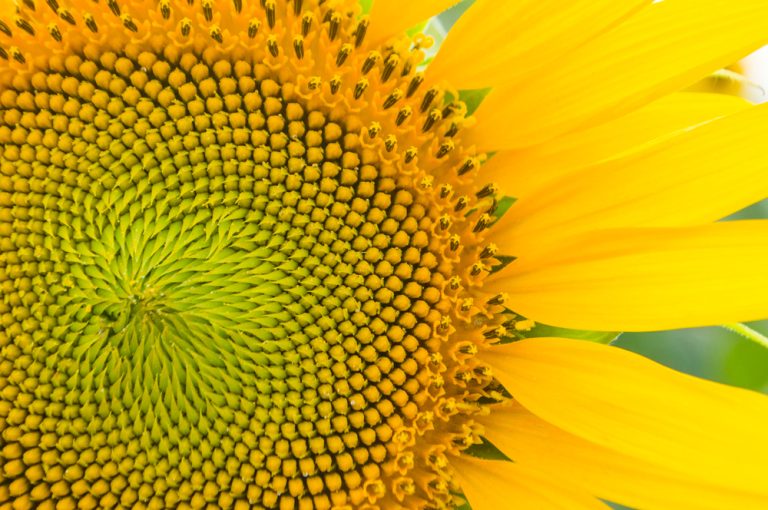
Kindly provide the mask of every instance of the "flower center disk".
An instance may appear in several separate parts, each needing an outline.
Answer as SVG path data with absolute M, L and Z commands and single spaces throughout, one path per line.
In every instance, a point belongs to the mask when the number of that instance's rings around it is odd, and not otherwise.
M 197 5 L 162 3 L 129 14 L 116 3 L 88 4 L 89 12 L 41 5 L 37 15 L 22 7 L 16 15 L 9 64 L 0 96 L 0 284 L 3 290 L 0 377 L 0 424 L 4 443 L 1 498 L 52 508 L 219 506 L 230 507 L 330 508 L 343 505 L 417 508 L 451 506 L 446 454 L 460 451 L 476 438 L 470 420 L 489 378 L 473 361 L 474 345 L 490 334 L 471 317 L 486 308 L 470 294 L 494 253 L 480 243 L 493 193 L 471 187 L 479 160 L 452 140 L 463 123 L 462 103 L 450 103 L 439 89 L 420 90 L 422 78 L 414 73 L 422 52 L 408 40 L 374 50 L 363 45 L 367 20 L 358 20 L 353 3 L 266 2 L 220 13 L 210 1 Z M 60 22 L 69 16 L 95 39 L 86 41 Z M 43 37 L 51 55 L 36 58 L 32 38 Z M 113 27 L 117 43 L 100 37 Z

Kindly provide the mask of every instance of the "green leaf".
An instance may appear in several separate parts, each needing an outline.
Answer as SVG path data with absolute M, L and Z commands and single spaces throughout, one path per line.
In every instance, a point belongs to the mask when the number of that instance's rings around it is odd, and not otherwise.
M 463 452 L 472 456 L 489 460 L 498 460 L 511 461 L 511 459 L 502 452 L 486 438 L 481 438 L 483 442 L 479 444 L 472 445 Z
M 744 324 L 738 323 L 730 324 L 720 326 L 735 333 L 765 348 L 768 348 L 768 337 L 767 337 L 758 331 Z
M 423 22 L 418 24 L 406 30 L 406 34 L 411 37 L 419 33 L 424 33 L 427 25 L 428 21 Z M 438 34 L 435 42 L 439 47 L 439 43 L 443 40 L 444 36 L 442 34 Z M 437 39 L 439 36 L 439 42 Z M 429 35 L 434 35 L 430 33 Z
M 499 219 L 504 215 L 515 202 L 516 198 L 508 196 L 504 196 L 499 200 L 494 212 L 494 216 Z
M 445 29 L 447 32 L 454 25 L 459 18 L 476 0 L 463 0 L 437 16 L 437 18 Z
M 373 3 L 374 0 L 360 0 L 360 6 L 361 4 L 363 10 L 363 14 L 368 14 L 370 11 L 372 7 Z
M 731 342 L 722 342 L 726 349 L 720 360 L 723 382 L 757 391 L 768 392 L 768 351 L 764 347 L 741 336 L 735 334 Z
M 477 89 L 459 90 L 459 99 L 467 105 L 467 114 L 470 115 L 475 112 L 483 100 L 491 90 L 490 88 L 485 88 L 481 89 Z
M 615 332 L 605 332 L 578 330 L 563 328 L 541 324 L 537 324 L 533 329 L 520 333 L 523 338 L 542 337 L 558 337 L 582 340 L 605 344 L 609 344 L 618 338 L 622 334 Z
M 456 509 L 457 510 L 472 510 L 471 507 L 468 502 L 465 502 L 465 503 Z

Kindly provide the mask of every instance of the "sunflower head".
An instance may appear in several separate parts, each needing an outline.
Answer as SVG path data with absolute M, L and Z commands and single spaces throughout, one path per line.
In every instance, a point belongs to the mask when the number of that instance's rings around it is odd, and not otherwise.
M 496 260 L 496 248 L 483 240 L 496 206 L 496 187 L 475 185 L 475 175 L 485 156 L 462 144 L 460 133 L 467 127 L 466 108 L 450 91 L 425 85 L 420 69 L 426 37 L 373 37 L 356 1 L 82 1 L 8 4 L 0 25 L 0 282 L 4 298 L 1 303 L 0 421 L 3 439 L 0 502 L 14 501 L 14 508 L 201 508 L 211 504 L 226 508 L 438 508 L 452 505 L 456 488 L 447 459 L 478 441 L 482 397 L 496 396 L 488 370 L 474 358 L 479 346 L 504 335 L 515 322 L 501 315 L 505 295 L 485 296 L 479 287 Z

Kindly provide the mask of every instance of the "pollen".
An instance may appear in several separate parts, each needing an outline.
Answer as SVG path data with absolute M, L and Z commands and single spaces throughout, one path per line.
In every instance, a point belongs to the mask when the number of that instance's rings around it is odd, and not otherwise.
M 496 187 L 477 188 L 474 178 L 485 156 L 461 144 L 467 109 L 450 91 L 422 86 L 423 36 L 366 41 L 368 22 L 355 1 L 77 1 L 20 2 L 0 24 L 0 302 L 0 507 L 19 509 L 167 508 L 394 509 L 451 508 L 457 488 L 446 461 L 479 439 L 474 420 L 493 381 L 476 357 L 478 346 L 532 325 L 508 323 L 501 296 L 482 298 L 481 283 L 496 262 L 496 247 L 483 239 L 494 218 Z

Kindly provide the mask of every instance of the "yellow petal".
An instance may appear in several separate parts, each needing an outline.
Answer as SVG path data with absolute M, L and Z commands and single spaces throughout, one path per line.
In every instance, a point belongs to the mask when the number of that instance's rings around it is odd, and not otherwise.
M 497 406 L 488 417 L 482 418 L 486 437 L 515 462 L 524 467 L 532 467 L 544 473 L 552 479 L 561 479 L 600 498 L 636 508 L 690 510 L 720 510 L 731 508 L 746 510 L 764 510 L 768 491 L 765 485 L 752 493 L 737 490 L 723 485 L 716 473 L 704 481 L 698 476 L 686 473 L 689 463 L 681 467 L 679 472 L 602 447 L 561 430 L 534 415 L 518 404 Z
M 503 151 L 493 157 L 483 167 L 480 176 L 486 183 L 495 182 L 506 195 L 523 198 L 555 180 L 577 169 L 637 148 L 645 144 L 676 132 L 747 108 L 749 103 L 740 98 L 719 94 L 693 93 L 676 93 L 660 99 L 634 112 L 593 128 L 570 133 L 536 146 L 514 151 Z
M 442 12 L 458 2 L 460 0 L 375 0 L 370 13 L 370 24 L 368 28 L 366 40 L 372 43 L 380 42 L 387 37 L 399 34 L 425 20 Z
M 493 347 L 483 355 L 499 380 L 522 405 L 544 420 L 570 433 L 602 446 L 717 486 L 727 487 L 751 495 L 768 496 L 768 430 L 768 397 L 757 393 L 702 380 L 674 371 L 636 354 L 618 348 L 590 342 L 557 338 L 536 338 Z
M 541 474 L 509 462 L 484 460 L 467 456 L 452 461 L 462 488 L 473 510 L 497 510 L 511 508 L 519 510 L 608 510 L 607 506 L 585 493 L 571 487 L 566 483 L 554 483 Z
M 571 51 L 641 8 L 651 4 L 650 0 L 573 0 L 567 3 L 560 0 L 520 0 L 513 2 L 499 2 L 495 0 L 477 0 L 450 30 L 437 55 L 427 70 L 427 78 L 431 80 L 448 80 L 452 86 L 469 89 L 488 87 L 511 81 L 543 68 L 563 54 Z
M 768 284 L 768 221 L 739 221 L 684 228 L 660 228 L 608 230 L 588 233 L 539 252 L 532 250 L 489 278 L 484 288 L 490 292 L 505 292 L 509 294 L 509 308 L 538 322 L 577 329 L 615 331 L 659 330 L 757 320 L 768 317 L 768 301 L 764 298 Z
M 0 0 L 0 16 L 3 20 L 8 21 L 12 19 L 15 14 L 16 10 L 16 3 L 12 0 Z
M 476 113 L 478 125 L 465 136 L 484 150 L 512 149 L 530 146 L 567 132 L 601 123 L 633 110 L 664 94 L 679 90 L 712 72 L 733 62 L 768 42 L 764 21 L 768 15 L 768 3 L 763 0 L 747 0 L 736 2 L 725 0 L 664 0 L 647 7 L 616 28 L 603 34 L 548 66 L 547 72 L 493 90 Z
M 768 196 L 768 154 L 763 143 L 768 122 L 768 105 L 751 108 L 740 113 L 720 119 L 649 146 L 640 151 L 573 172 L 544 186 L 538 191 L 517 201 L 494 228 L 496 242 L 501 249 L 522 257 L 529 249 L 539 250 L 566 237 L 597 229 L 631 227 L 688 226 L 716 221 Z

